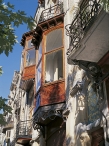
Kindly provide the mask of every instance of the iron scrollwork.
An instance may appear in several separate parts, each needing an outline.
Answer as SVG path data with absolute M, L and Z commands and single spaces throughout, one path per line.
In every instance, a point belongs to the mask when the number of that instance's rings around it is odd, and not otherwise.
M 50 121 L 48 122 L 55 120 L 56 117 L 59 117 L 63 119 L 62 113 L 65 107 L 65 104 L 64 104 L 59 108 L 57 108 L 53 107 L 55 108 L 51 107 L 51 108 L 47 110 L 42 110 L 42 112 L 40 108 L 39 111 L 36 112 L 33 119 L 33 127 L 35 131 L 36 129 L 39 133 L 42 132 L 44 138 L 45 134 L 45 130 L 46 120 Z
M 86 0 L 81 4 L 80 9 L 75 18 L 72 22 L 72 23 L 65 26 L 66 32 L 66 36 L 67 34 L 70 38 L 70 44 L 66 54 L 68 55 L 74 50 L 78 49 L 80 47 L 80 43 L 84 36 L 87 31 L 90 27 L 101 10 L 100 0 Z
M 39 20 L 39 24 L 40 23 L 54 17 L 59 15 L 63 13 L 63 3 L 60 3 L 52 7 L 50 5 L 50 8 L 43 10 Z

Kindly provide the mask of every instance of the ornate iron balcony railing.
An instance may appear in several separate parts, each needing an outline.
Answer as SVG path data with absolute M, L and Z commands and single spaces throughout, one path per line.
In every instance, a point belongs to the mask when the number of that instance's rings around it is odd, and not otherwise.
M 63 13 L 63 3 L 59 3 L 61 4 L 58 4 L 54 6 L 49 8 L 42 11 L 39 21 L 39 23 L 43 22 L 54 17 L 59 15 Z
M 79 48 L 80 44 L 80 42 L 83 38 L 85 34 L 91 26 L 94 21 L 96 17 L 100 12 L 102 9 L 101 5 L 100 4 L 100 0 L 87 0 L 83 1 L 80 7 L 80 9 L 75 18 L 72 22 L 72 23 L 65 26 L 66 30 L 66 36 L 67 34 L 70 38 L 70 42 L 69 47 L 66 54 L 68 55 L 73 51 Z
M 24 121 L 20 121 L 17 126 L 17 130 L 16 128 L 17 132 L 16 130 L 16 136 L 17 138 L 22 136 L 26 136 L 30 137 L 32 134 L 32 120 L 28 120 Z

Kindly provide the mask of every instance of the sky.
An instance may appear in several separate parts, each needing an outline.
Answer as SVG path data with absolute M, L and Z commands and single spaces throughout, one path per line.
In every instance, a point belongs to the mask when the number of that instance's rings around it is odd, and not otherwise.
M 13 53 L 10 53 L 8 57 L 4 54 L 0 54 L 0 66 L 2 66 L 3 72 L 2 76 L 0 76 L 0 96 L 4 97 L 2 98 L 7 98 L 9 94 L 10 90 L 10 88 L 14 72 L 15 71 L 19 71 L 20 69 L 20 65 L 21 53 L 23 49 L 23 47 L 18 43 L 19 44 L 17 44 L 12 48 L 14 48 L 12 52 Z M 15 5 L 15 10 L 19 10 L 26 11 L 24 12 L 28 15 L 26 16 L 32 16 L 34 18 L 35 13 L 37 8 L 38 2 L 38 0 L 4 0 L 5 4 L 6 2 L 10 2 L 10 3 Z M 17 38 L 19 43 L 20 41 L 22 37 L 23 33 L 30 31 L 28 30 L 27 29 L 27 25 L 25 24 L 17 28 L 15 28 L 15 35 L 19 38 Z

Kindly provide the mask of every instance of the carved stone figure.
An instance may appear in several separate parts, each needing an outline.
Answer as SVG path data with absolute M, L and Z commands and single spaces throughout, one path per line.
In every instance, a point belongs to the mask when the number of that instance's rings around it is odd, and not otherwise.
M 87 132 L 83 132 L 80 136 L 80 140 L 81 146 L 91 146 L 91 138 L 88 134 Z

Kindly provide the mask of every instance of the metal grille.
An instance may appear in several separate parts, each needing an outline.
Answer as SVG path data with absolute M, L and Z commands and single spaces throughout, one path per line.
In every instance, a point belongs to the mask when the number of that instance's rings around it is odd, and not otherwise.
M 58 4 L 54 6 L 49 8 L 42 11 L 41 16 L 39 20 L 39 24 L 40 23 L 47 20 L 59 15 L 63 13 L 63 3 L 59 3 L 61 4 Z
M 24 121 L 20 121 L 17 126 L 17 136 L 26 136 L 27 134 L 27 136 L 31 135 L 32 129 L 32 120 L 28 120 Z
M 74 50 L 78 49 L 80 45 L 80 42 L 84 36 L 87 31 L 90 27 L 101 10 L 102 9 L 100 4 L 100 0 L 86 0 L 81 4 L 80 9 L 75 18 L 71 24 L 66 25 L 66 35 L 70 36 L 70 43 L 69 47 L 67 51 L 67 55 L 68 55 Z

